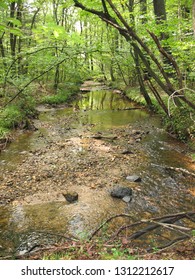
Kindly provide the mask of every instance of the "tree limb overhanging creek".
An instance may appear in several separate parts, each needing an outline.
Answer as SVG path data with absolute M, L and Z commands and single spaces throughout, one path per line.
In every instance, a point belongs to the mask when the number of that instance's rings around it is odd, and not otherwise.
M 51 246 L 60 239 L 73 238 L 77 239 L 90 238 L 97 227 L 111 217 L 125 213 L 128 217 L 128 223 L 135 224 L 141 220 L 154 221 L 155 217 L 160 217 L 177 213 L 185 213 L 192 212 L 194 208 L 194 193 L 195 179 L 193 175 L 195 167 L 185 153 L 185 145 L 172 138 L 161 128 L 159 120 L 142 109 L 130 110 L 136 106 L 118 94 L 108 90 L 99 88 L 88 93 L 83 93 L 80 99 L 74 102 L 73 107 L 63 108 L 39 107 L 40 115 L 39 119 L 34 121 L 37 131 L 19 135 L 15 140 L 1 155 L 0 194 L 1 198 L 0 215 L 1 240 L 0 247 L 0 256 L 5 256 L 10 251 L 19 254 L 24 254 L 39 245 Z M 177 239 L 182 237 L 172 230 L 159 229 L 159 224 L 155 224 L 153 236 L 140 236 L 140 246 L 150 247 L 153 239 L 163 248 L 164 241 Z M 110 196 L 111 190 L 117 186 L 132 188 L 132 200 L 127 203 L 122 200 Z M 108 231 L 112 236 L 117 230 L 124 228 L 124 220 L 119 217 L 109 224 Z M 68 191 L 74 191 L 78 193 L 78 201 L 74 203 L 68 203 L 62 194 Z M 176 221 L 176 229 L 193 228 L 183 219 Z M 142 180 L 138 182 L 128 181 L 126 177 L 137 174 Z M 129 232 L 129 237 L 133 233 Z

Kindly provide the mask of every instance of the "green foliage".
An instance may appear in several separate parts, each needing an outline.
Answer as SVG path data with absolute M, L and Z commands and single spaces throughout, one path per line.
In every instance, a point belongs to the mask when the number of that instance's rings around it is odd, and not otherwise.
M 35 108 L 36 104 L 35 100 L 30 90 L 26 91 L 24 91 L 19 97 L 16 103 L 16 104 L 23 115 L 29 117 L 34 116 L 36 112 Z
M 72 95 L 73 95 L 79 91 L 79 86 L 75 84 L 71 84 L 67 85 L 66 83 L 66 89 L 61 88 L 57 90 L 57 92 L 56 94 L 52 94 L 48 95 L 42 97 L 41 102 L 42 103 L 44 103 L 52 105 L 56 105 L 66 103 Z
M 0 115 L 0 127 L 7 129 L 15 128 L 20 122 L 22 122 L 24 116 L 23 115 L 23 114 L 16 105 L 9 105 L 3 110 L 1 110 Z
M 66 92 L 60 92 L 54 95 L 48 95 L 44 97 L 43 98 L 41 102 L 42 103 L 50 104 L 51 105 L 55 105 L 65 103 L 68 99 L 71 94 L 72 93 Z
M 146 106 L 146 102 L 143 96 L 142 94 L 141 96 L 141 94 L 138 87 L 132 88 L 133 87 L 129 88 L 130 89 L 126 90 L 126 94 L 128 98 L 129 98 L 133 101 L 141 105 L 142 105 Z
M 166 118 L 165 120 L 165 124 L 168 130 L 172 133 L 177 135 L 180 140 L 185 141 L 189 138 L 195 138 L 195 123 L 193 119 L 193 116 L 194 112 L 188 108 L 183 106 L 182 108 L 180 107 L 176 107 L 172 109 L 172 114 L 171 118 Z
M 0 139 L 5 139 L 10 131 L 10 130 L 6 128 L 3 126 L 2 127 L 0 123 Z M 1 120 L 0 118 L 0 122 L 1 124 Z
M 132 44 L 123 38 L 116 29 L 108 25 L 95 15 L 74 7 L 74 1 L 70 0 L 64 1 L 39 1 L 35 0 L 27 1 L 15 1 L 15 13 L 10 11 L 12 1 L 0 0 L 0 35 L 1 39 L 0 54 L 2 58 L 0 62 L 0 83 L 4 96 L 11 99 L 15 93 L 31 80 L 36 83 L 36 76 L 41 84 L 50 85 L 50 93 L 55 85 L 56 93 L 45 96 L 42 101 L 51 104 L 58 104 L 66 102 L 71 92 L 64 91 L 60 85 L 69 82 L 77 83 L 90 77 L 119 83 L 136 87 L 138 82 Z M 192 27 L 192 0 L 186 0 L 177 1 L 171 0 L 166 0 L 166 8 L 167 20 L 160 24 L 156 23 L 152 1 L 147 3 L 147 11 L 143 12 L 140 2 L 131 1 L 134 5 L 132 11 L 128 7 L 129 1 L 112 0 L 114 4 L 126 21 L 147 46 L 168 73 L 173 75 L 172 81 L 177 91 L 179 82 L 175 79 L 175 72 L 172 66 L 163 65 L 162 57 L 154 41 L 149 34 L 148 30 L 154 33 L 160 40 L 162 46 L 168 48 L 177 62 L 184 79 L 184 85 L 193 88 L 195 79 L 195 68 L 194 64 L 195 56 L 194 39 Z M 35 103 L 32 97 L 33 93 L 29 91 L 17 99 L 19 110 L 25 114 L 33 114 L 33 107 Z M 175 112 L 170 126 L 175 126 L 174 131 L 178 131 L 181 139 L 187 137 L 181 135 L 187 135 L 182 128 Z M 103 11 L 102 2 L 81 0 L 82 4 L 90 9 Z M 138 44 L 144 55 L 148 60 L 151 67 L 163 82 L 165 82 L 158 68 L 147 53 Z M 130 90 L 127 95 L 133 100 L 145 106 L 145 101 L 138 91 Z M 110 15 L 122 24 L 108 3 L 106 2 Z M 155 109 L 160 107 L 154 97 L 150 93 Z M 143 69 L 143 60 L 140 64 L 141 73 Z M 160 39 L 163 32 L 166 35 L 163 40 Z M 189 134 L 194 131 L 189 125 Z M 57 69 L 57 63 L 62 62 Z M 9 90 L 11 84 L 13 91 Z
M 63 249 L 63 246 L 56 251 L 44 254 L 43 259 L 46 260 L 69 260 L 88 259 L 109 260 L 134 260 L 138 259 L 138 255 L 132 253 L 130 248 L 126 248 L 119 242 L 113 242 L 113 245 L 108 247 L 104 244 L 101 239 L 96 240 L 95 242 L 90 242 L 86 239 L 84 239 L 79 241 L 75 241 L 73 245 L 71 244 L 65 244 L 66 250 Z
M 135 260 L 136 258 L 137 257 L 130 254 L 128 249 L 122 249 L 114 247 L 113 247 L 110 252 L 111 253 L 103 253 L 102 255 L 102 259 L 111 260 Z
M 28 123 L 28 118 L 33 116 L 36 114 L 35 105 L 36 104 L 33 97 L 30 93 L 26 91 L 18 98 L 16 102 L 12 104 L 12 103 L 8 105 L 0 110 L 0 139 L 5 138 L 8 133 L 9 133 L 10 129 L 13 129 L 19 126 L 23 123 Z

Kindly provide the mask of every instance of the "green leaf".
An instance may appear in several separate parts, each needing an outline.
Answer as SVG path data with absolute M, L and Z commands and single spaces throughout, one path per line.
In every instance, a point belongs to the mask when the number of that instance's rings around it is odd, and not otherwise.
M 10 17 L 5 20 L 8 22 L 10 22 L 16 26 L 21 27 L 22 25 L 21 21 L 17 19 L 13 18 L 10 18 Z
M 2 24 L 0 24 L 0 31 L 5 31 L 7 28 L 8 27 Z
M 7 7 L 8 7 L 6 3 L 2 2 L 0 2 L 0 8 L 7 9 Z
M 21 30 L 17 28 L 10 28 L 8 29 L 10 33 L 15 35 L 18 36 L 22 36 L 23 34 Z

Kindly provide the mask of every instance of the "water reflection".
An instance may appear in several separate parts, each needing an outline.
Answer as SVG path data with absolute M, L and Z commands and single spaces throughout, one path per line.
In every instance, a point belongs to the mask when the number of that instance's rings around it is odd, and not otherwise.
M 74 105 L 78 108 L 85 110 L 122 110 L 131 108 L 133 105 L 129 100 L 124 97 L 122 97 L 118 94 L 113 94 L 113 92 L 111 91 L 106 90 L 102 91 L 93 91 L 87 94 L 83 94 L 83 97 Z

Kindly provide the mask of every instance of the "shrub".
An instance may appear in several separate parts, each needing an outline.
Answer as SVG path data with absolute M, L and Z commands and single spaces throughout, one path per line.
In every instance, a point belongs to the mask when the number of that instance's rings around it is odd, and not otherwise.
M 1 110 L 0 115 L 0 127 L 7 129 L 11 129 L 16 127 L 20 122 L 22 122 L 24 116 L 23 115 L 18 107 L 19 106 L 14 105 L 10 105 L 5 108 L 6 109 Z
M 172 111 L 172 116 L 170 119 L 166 119 L 165 121 L 166 127 L 170 132 L 176 134 L 179 139 L 184 141 L 190 138 L 194 138 L 195 136 L 195 122 L 193 119 L 193 114 L 194 114 L 189 108 L 183 107 L 175 107 Z

